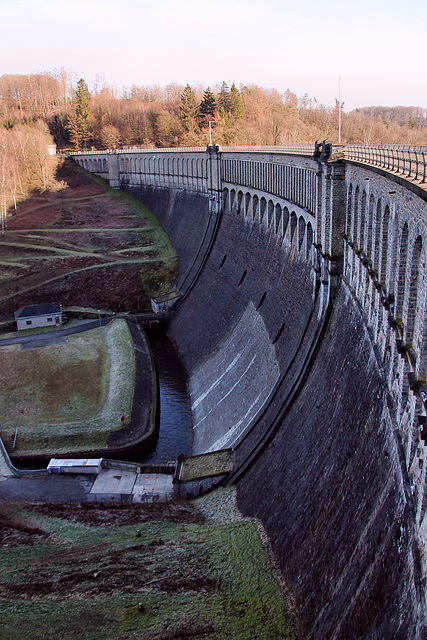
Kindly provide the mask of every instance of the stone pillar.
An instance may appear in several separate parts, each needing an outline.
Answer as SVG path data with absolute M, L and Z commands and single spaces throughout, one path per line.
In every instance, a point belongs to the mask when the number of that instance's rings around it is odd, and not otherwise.
M 116 153 L 112 153 L 108 156 L 109 166 L 109 183 L 111 188 L 116 189 L 120 189 L 120 182 L 119 159 L 119 155 Z
M 207 170 L 207 185 L 209 201 L 209 212 L 217 215 L 221 212 L 222 204 L 222 193 L 221 170 L 221 157 L 219 151 L 219 147 L 216 145 L 208 145 L 207 148 L 208 157 Z
M 330 254 L 332 263 L 331 266 L 335 273 L 342 274 L 344 249 L 344 239 L 346 215 L 346 195 L 345 172 L 345 163 L 338 161 L 331 163 L 331 170 L 330 179 L 331 183 L 330 192 L 330 215 L 329 217 L 330 227 L 328 231 L 329 239 L 328 253 Z
M 346 197 L 345 174 L 345 164 L 339 161 L 334 162 L 320 162 L 318 177 L 321 186 L 319 190 L 319 203 L 317 211 L 318 221 L 318 232 L 317 245 L 327 262 L 327 270 L 331 276 L 341 276 L 343 268 L 344 246 L 343 235 L 345 231 Z

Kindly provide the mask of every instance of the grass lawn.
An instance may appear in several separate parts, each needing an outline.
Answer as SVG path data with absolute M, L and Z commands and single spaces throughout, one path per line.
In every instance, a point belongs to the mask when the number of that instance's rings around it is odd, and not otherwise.
M 294 639 L 296 635 L 287 603 L 272 568 L 268 551 L 261 539 L 257 523 L 253 520 L 241 518 L 230 505 L 234 489 L 223 489 L 208 497 L 210 502 L 218 500 L 221 519 L 206 513 L 203 508 L 203 498 L 194 503 L 116 507 L 43 505 L 31 507 L 20 504 L 7 504 L 0 507 L 0 519 L 4 524 L 0 533 L 0 637 L 4 640 L 23 638 L 27 640 L 123 640 L 177 640 L 181 638 L 212 640 L 263 640 Z
M 125 424 L 129 423 L 132 405 L 135 373 L 134 350 L 129 330 L 125 321 L 118 318 L 105 327 L 66 337 L 66 342 L 35 348 L 22 348 L 18 345 L 0 347 L 0 367 L 2 374 L 0 381 L 0 413 L 2 417 L 0 434 L 7 447 L 17 427 L 18 435 L 14 455 L 52 455 L 87 449 L 104 448 L 111 432 L 123 426 L 120 420 L 121 415 L 125 415 Z

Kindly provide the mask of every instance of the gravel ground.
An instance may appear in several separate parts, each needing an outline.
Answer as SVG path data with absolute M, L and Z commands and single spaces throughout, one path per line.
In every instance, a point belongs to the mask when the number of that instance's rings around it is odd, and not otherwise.
M 247 519 L 239 511 L 237 504 L 237 492 L 235 487 L 224 487 L 218 489 L 195 501 L 197 506 L 206 518 L 221 524 L 227 524 Z

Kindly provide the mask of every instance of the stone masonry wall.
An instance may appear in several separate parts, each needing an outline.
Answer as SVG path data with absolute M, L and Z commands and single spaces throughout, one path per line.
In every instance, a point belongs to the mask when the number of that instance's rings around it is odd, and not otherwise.
M 273 440 L 238 483 L 239 506 L 245 514 L 261 518 L 266 526 L 285 572 L 289 587 L 296 597 L 301 623 L 301 636 L 306 640 L 341 640 L 358 639 L 407 640 L 420 637 L 419 603 L 422 598 L 420 582 L 412 497 L 406 474 L 402 470 L 400 441 L 396 435 L 387 388 L 359 306 L 343 283 L 340 291 L 329 327 L 303 389 L 284 418 Z
M 185 295 L 171 319 L 169 330 L 187 368 L 193 413 L 195 451 L 202 452 L 219 446 L 234 447 L 239 504 L 245 514 L 259 516 L 266 526 L 300 610 L 302 637 L 315 640 L 420 640 L 425 637 L 425 591 L 427 559 L 427 507 L 425 446 L 427 435 L 427 295 L 427 213 L 425 192 L 397 177 L 351 162 L 318 160 L 281 154 L 223 153 L 212 147 L 207 153 L 147 154 L 94 155 L 92 169 L 146 201 L 164 223 L 182 259 L 183 271 L 192 272 Z
M 296 249 L 283 240 L 282 235 L 258 220 L 236 213 L 226 206 L 213 249 L 197 282 L 183 305 L 170 323 L 170 334 L 184 361 L 188 372 L 194 424 L 194 450 L 198 453 L 215 447 L 224 448 L 235 442 L 268 399 L 278 379 L 280 371 L 285 371 L 297 351 L 314 305 L 313 272 L 307 260 L 302 260 Z

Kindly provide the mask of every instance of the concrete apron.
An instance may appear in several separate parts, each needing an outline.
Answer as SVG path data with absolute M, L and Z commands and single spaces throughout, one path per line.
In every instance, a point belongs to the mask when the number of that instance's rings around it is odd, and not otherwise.
M 119 502 L 122 496 L 131 497 L 132 502 L 153 502 L 158 500 L 163 502 L 173 498 L 175 494 L 175 489 L 172 475 L 148 473 L 139 473 L 117 469 L 103 469 L 97 476 L 87 499 L 100 500 L 104 501 L 110 496 L 112 500 L 116 497 Z
M 9 466 L 8 462 L 2 448 L 0 446 L 0 482 L 5 480 L 8 478 L 15 476 L 15 475 Z

